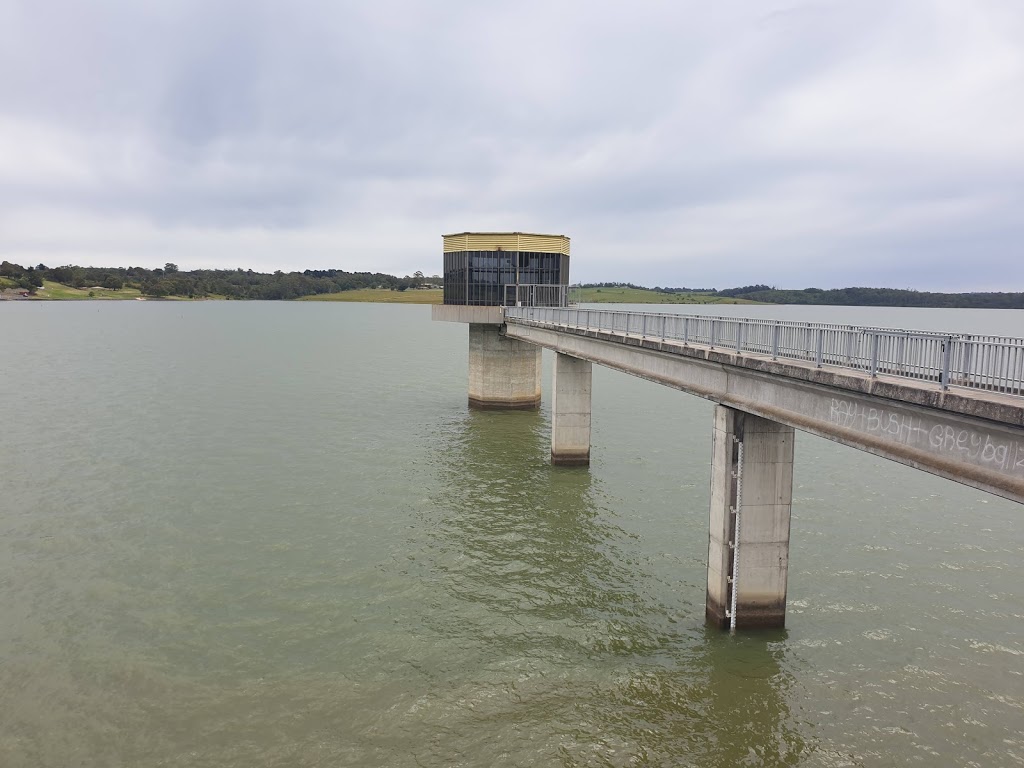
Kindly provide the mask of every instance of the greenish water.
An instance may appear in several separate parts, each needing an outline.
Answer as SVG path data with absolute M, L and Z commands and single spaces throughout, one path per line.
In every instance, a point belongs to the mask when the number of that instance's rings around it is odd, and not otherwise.
M 797 436 L 788 630 L 739 637 L 704 628 L 711 403 L 595 366 L 593 464 L 588 470 L 550 467 L 547 401 L 539 413 L 476 413 L 466 410 L 466 327 L 430 322 L 426 306 L 222 302 L 33 304 L 0 302 L 0 766 L 385 766 L 594 765 L 1019 766 L 1024 760 L 1024 530 L 1021 506 L 802 433 Z M 715 306 L 713 312 L 1019 335 L 1020 312 Z

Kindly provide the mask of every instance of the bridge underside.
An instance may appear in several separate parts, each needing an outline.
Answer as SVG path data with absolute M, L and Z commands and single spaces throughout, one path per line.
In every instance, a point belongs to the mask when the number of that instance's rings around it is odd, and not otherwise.
M 793 361 L 784 362 L 664 340 L 582 329 L 552 329 L 519 321 L 506 325 L 506 337 L 548 348 L 564 355 L 602 365 L 697 395 L 739 411 L 803 430 L 1024 504 L 1024 405 L 1019 399 L 975 398 L 969 393 L 944 392 L 911 382 L 874 378 L 854 372 L 820 369 Z

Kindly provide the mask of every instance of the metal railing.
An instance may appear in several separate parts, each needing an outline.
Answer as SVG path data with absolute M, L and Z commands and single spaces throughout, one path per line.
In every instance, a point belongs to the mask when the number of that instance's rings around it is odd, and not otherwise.
M 708 347 L 814 363 L 817 367 L 832 366 L 863 371 L 874 377 L 880 374 L 937 383 L 944 389 L 954 386 L 1024 396 L 1024 338 L 952 334 L 842 325 L 660 313 L 647 313 L 571 307 L 519 307 L 507 307 L 504 314 L 509 322 L 524 321 L 552 327 L 575 328 L 704 345 Z
M 504 295 L 504 307 L 567 307 L 569 303 L 569 287 L 565 285 L 539 284 L 506 284 Z

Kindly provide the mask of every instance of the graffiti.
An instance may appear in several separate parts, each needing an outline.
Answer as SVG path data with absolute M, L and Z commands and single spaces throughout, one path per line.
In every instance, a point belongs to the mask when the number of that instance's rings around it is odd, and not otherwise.
M 935 423 L 935 419 L 925 419 L 909 414 L 864 405 L 860 402 L 831 398 L 828 420 L 834 425 L 887 438 L 903 445 L 925 448 L 936 453 L 1015 474 L 1024 474 L 1024 442 L 946 423 Z
M 874 434 L 887 435 L 895 439 L 902 444 L 914 444 L 919 438 L 928 436 L 928 429 L 922 426 L 921 418 L 903 413 L 899 413 L 873 407 L 865 407 L 860 403 L 832 398 L 830 406 L 829 421 L 838 426 L 856 429 Z
M 975 463 L 990 465 L 1017 473 L 1024 472 L 1024 443 L 995 438 L 990 435 L 963 428 L 958 429 L 948 425 L 935 425 L 929 432 L 929 446 L 934 450 L 944 453 L 957 455 Z

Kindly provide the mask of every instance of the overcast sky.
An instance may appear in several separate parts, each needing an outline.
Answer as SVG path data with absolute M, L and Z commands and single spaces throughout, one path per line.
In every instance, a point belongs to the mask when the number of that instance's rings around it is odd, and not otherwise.
M 666 1 L 522 0 L 506 3 L 458 0 L 347 2 L 343 0 L 0 0 L 0 259 L 46 265 L 241 267 L 264 271 L 330 267 L 404 274 L 440 272 L 442 233 L 479 230 L 560 232 L 573 238 L 572 280 L 719 288 L 754 283 L 801 288 L 858 285 L 944 290 L 1024 290 L 1024 4 L 1023 0 Z

